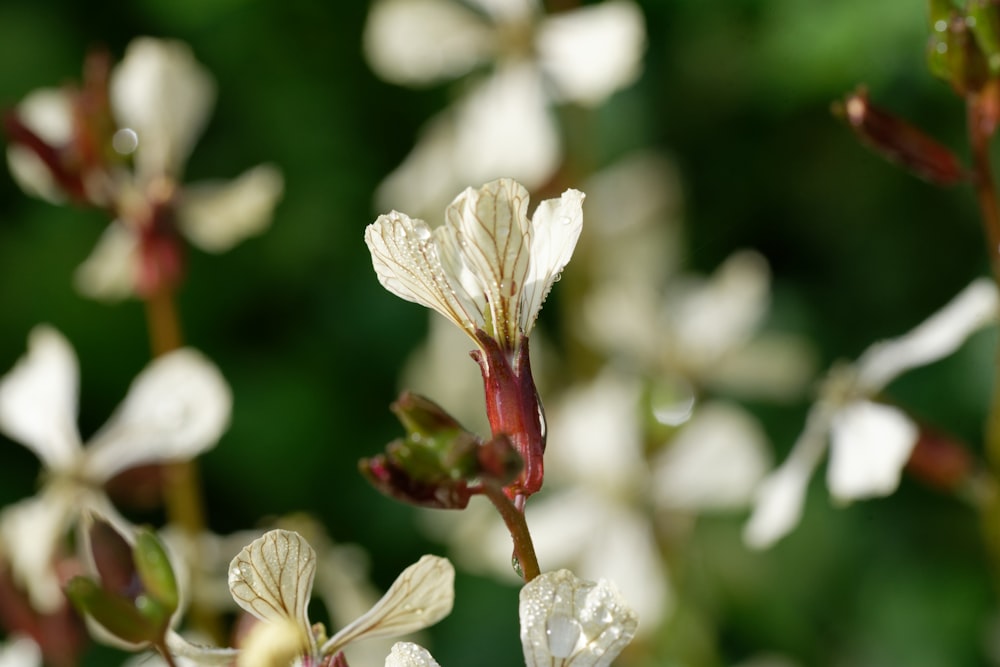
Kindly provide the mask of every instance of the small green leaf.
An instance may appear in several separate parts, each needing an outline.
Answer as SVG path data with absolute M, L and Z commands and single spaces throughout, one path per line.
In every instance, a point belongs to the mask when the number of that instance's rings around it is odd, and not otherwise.
M 144 528 L 137 531 L 133 553 L 134 563 L 144 588 L 148 595 L 166 614 L 168 618 L 178 607 L 179 597 L 176 579 L 170 561 L 162 544 L 153 531 Z
M 130 599 L 108 592 L 95 581 L 87 577 L 79 576 L 69 580 L 65 590 L 68 597 L 80 613 L 91 617 L 113 635 L 127 642 L 137 644 L 153 643 L 160 640 L 164 633 L 165 625 L 154 621 L 140 611 Z

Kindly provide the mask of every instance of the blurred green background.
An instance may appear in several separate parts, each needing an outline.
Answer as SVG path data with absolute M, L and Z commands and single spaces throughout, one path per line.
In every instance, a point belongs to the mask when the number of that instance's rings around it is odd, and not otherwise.
M 135 35 L 183 39 L 218 80 L 218 100 L 211 122 L 187 165 L 187 180 L 232 176 L 261 161 L 277 163 L 287 182 L 272 230 L 217 258 L 191 251 L 189 279 L 179 298 L 186 338 L 217 362 L 236 393 L 232 428 L 202 463 L 212 529 L 222 532 L 253 526 L 268 516 L 306 509 L 320 517 L 335 540 L 365 546 L 381 587 L 423 551 L 443 551 L 420 534 L 411 509 L 378 496 L 356 473 L 357 458 L 375 453 L 400 430 L 386 408 L 398 390 L 397 370 L 427 330 L 424 310 L 388 295 L 376 282 L 361 232 L 377 215 L 371 196 L 377 184 L 409 151 L 420 127 L 453 93 L 446 85 L 417 91 L 381 83 L 364 63 L 359 43 L 368 3 L 285 0 L 139 0 L 128 2 L 0 1 L 0 104 L 10 107 L 32 89 L 78 79 L 86 49 L 104 44 L 118 57 Z M 735 249 L 754 247 L 771 261 L 775 282 L 774 325 L 813 339 L 824 368 L 835 359 L 856 356 L 871 341 L 905 332 L 987 268 L 973 195 L 967 187 L 940 190 L 904 174 L 863 149 L 830 113 L 830 103 L 865 82 L 874 101 L 906 115 L 964 154 L 962 103 L 925 70 L 926 6 L 915 0 L 645 0 L 649 44 L 640 81 L 594 112 L 601 138 L 594 148 L 598 165 L 643 146 L 661 150 L 675 160 L 682 178 L 687 265 L 708 273 Z M 740 518 L 701 520 L 681 587 L 701 602 L 698 618 L 680 615 L 663 640 L 661 664 L 730 665 L 760 653 L 780 653 L 803 665 L 987 665 L 1000 643 L 1000 626 L 974 514 L 961 503 L 908 481 L 891 499 L 833 509 L 818 478 L 800 529 L 769 552 L 751 554 L 739 542 Z M 22 195 L 2 165 L 0 169 L 0 369 L 8 370 L 23 352 L 27 333 L 36 323 L 51 322 L 70 338 L 82 359 L 81 429 L 90 434 L 109 415 L 149 356 L 142 304 L 103 305 L 83 299 L 71 287 L 72 272 L 88 253 L 106 222 L 95 212 L 48 205 Z M 478 577 L 460 575 L 456 613 L 432 631 L 435 657 L 444 666 L 520 664 L 515 590 Z M 985 332 L 954 358 L 913 374 L 892 388 L 892 397 L 973 442 L 978 442 L 990 388 L 994 335 Z M 31 494 L 39 467 L 30 451 L 0 439 L 0 503 Z M 792 445 L 807 406 L 751 406 L 763 419 L 780 456 Z

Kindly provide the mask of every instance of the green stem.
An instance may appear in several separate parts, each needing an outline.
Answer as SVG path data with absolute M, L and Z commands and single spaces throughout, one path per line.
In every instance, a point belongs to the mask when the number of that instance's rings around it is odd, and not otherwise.
M 521 573 L 526 584 L 540 574 L 540 570 L 534 548 L 533 542 L 527 525 L 524 513 L 516 508 L 513 502 L 507 497 L 502 488 L 494 483 L 487 482 L 483 486 L 485 494 L 497 509 L 505 523 L 512 537 L 514 546 L 514 554 L 519 564 Z
M 995 112 L 990 112 L 996 100 L 996 90 L 989 86 L 978 94 L 970 94 L 967 99 L 968 132 L 973 162 L 973 184 L 976 192 L 988 247 L 990 265 L 995 280 L 1000 286 L 1000 210 L 990 155 L 990 141 L 996 129 Z M 982 515 L 984 536 L 990 553 L 995 574 L 1000 585 L 1000 495 L 997 491 L 1000 486 L 1000 349 L 994 368 L 994 385 L 985 434 L 985 452 L 992 482 L 992 492 L 984 499 Z

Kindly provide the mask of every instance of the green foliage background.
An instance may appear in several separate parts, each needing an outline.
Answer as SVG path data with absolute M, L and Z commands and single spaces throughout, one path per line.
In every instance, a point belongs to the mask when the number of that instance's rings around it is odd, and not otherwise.
M 218 81 L 218 103 L 210 125 L 188 164 L 187 179 L 233 176 L 258 162 L 273 161 L 283 169 L 288 187 L 272 230 L 217 258 L 191 252 L 189 281 L 180 296 L 186 339 L 215 360 L 236 391 L 232 428 L 202 465 L 212 528 L 221 532 L 254 525 L 267 516 L 306 509 L 320 517 L 336 541 L 361 543 L 370 553 L 375 581 L 384 586 L 422 551 L 443 549 L 420 536 L 410 509 L 380 497 L 356 474 L 356 462 L 399 434 L 387 406 L 397 393 L 397 370 L 426 330 L 425 312 L 385 293 L 374 278 L 361 230 L 374 218 L 373 189 L 410 149 L 421 124 L 450 98 L 447 86 L 415 92 L 383 83 L 364 65 L 359 42 L 368 3 L 295 0 L 136 0 L 130 3 L 8 0 L 0 4 L 0 105 L 13 105 L 32 89 L 77 79 L 86 49 L 103 43 L 118 56 L 133 36 L 152 35 L 186 40 Z M 708 272 L 735 249 L 752 246 L 768 257 L 775 275 L 775 325 L 815 340 L 824 367 L 836 358 L 856 356 L 870 341 L 905 332 L 987 268 L 973 195 L 966 187 L 939 190 L 890 167 L 861 148 L 829 111 L 830 103 L 864 81 L 875 101 L 906 115 L 963 152 L 963 106 L 924 66 L 926 7 L 913 0 L 644 0 L 650 43 L 641 80 L 596 113 L 600 139 L 589 151 L 599 166 L 638 146 L 663 150 L 676 160 L 683 182 L 688 263 Z M 697 603 L 698 612 L 683 609 L 662 641 L 660 664 L 729 665 L 760 652 L 784 653 L 804 665 L 972 666 L 989 664 L 987 644 L 1000 645 L 995 592 L 988 576 L 975 515 L 958 501 L 909 482 L 890 500 L 832 509 L 820 478 L 812 491 L 803 526 L 769 553 L 749 553 L 739 541 L 739 520 L 701 521 L 679 587 Z M 106 222 L 93 212 L 51 206 L 23 195 L 0 164 L 0 369 L 8 369 L 23 352 L 29 328 L 48 321 L 69 336 L 82 360 L 82 431 L 93 432 L 111 412 L 149 356 L 141 304 L 103 305 L 82 299 L 72 290 L 71 273 L 91 248 Z M 922 416 L 978 443 L 990 388 L 994 335 L 977 336 L 959 355 L 900 381 L 891 394 Z M 516 590 L 463 574 L 455 614 L 433 631 L 435 657 L 444 665 L 518 665 Z M 0 439 L 0 503 L 31 494 L 39 467 L 28 450 Z M 782 456 L 798 433 L 807 404 L 779 407 L 755 406 Z

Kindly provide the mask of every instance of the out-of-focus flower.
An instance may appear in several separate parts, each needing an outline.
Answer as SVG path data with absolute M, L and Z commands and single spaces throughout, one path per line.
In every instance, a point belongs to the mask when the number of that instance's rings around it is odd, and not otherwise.
M 834 499 L 840 502 L 889 495 L 897 488 L 903 468 L 918 440 L 919 430 L 915 422 L 901 409 L 875 401 L 876 396 L 893 380 L 908 370 L 933 363 L 954 353 L 969 336 L 998 318 L 998 297 L 995 283 L 984 278 L 973 282 L 943 308 L 906 335 L 874 344 L 853 364 L 834 367 L 821 389 L 819 398 L 809 411 L 804 429 L 788 457 L 758 488 L 754 512 L 745 528 L 744 537 L 749 545 L 760 548 L 769 546 L 791 531 L 800 519 L 808 482 L 829 444 L 830 460 L 827 472 L 827 485 Z
M 104 427 L 83 447 L 76 424 L 78 384 L 78 366 L 73 350 L 63 336 L 48 326 L 39 326 L 31 332 L 27 354 L 0 381 L 0 431 L 32 450 L 41 460 L 45 470 L 39 494 L 7 507 L 0 514 L 0 548 L 18 583 L 26 588 L 34 605 L 41 611 L 53 611 L 64 603 L 59 580 L 52 568 L 62 538 L 83 512 L 92 511 L 106 518 L 125 535 L 132 530 L 111 504 L 101 486 L 120 471 L 142 464 L 189 460 L 214 445 L 228 424 L 232 399 L 229 388 L 216 367 L 192 349 L 181 349 L 156 359 L 135 379 L 124 401 Z
M 432 230 L 425 222 L 395 211 L 381 216 L 366 229 L 365 239 L 372 254 L 373 266 L 382 285 L 396 295 L 438 311 L 466 332 L 479 348 L 473 353 L 483 374 L 489 420 L 495 436 L 508 435 L 526 466 L 511 495 L 530 495 L 540 488 L 543 474 L 544 427 L 529 361 L 528 338 L 545 298 L 570 258 L 582 228 L 583 193 L 568 189 L 560 198 L 541 201 L 530 220 L 527 215 L 528 194 L 524 187 L 510 179 L 500 179 L 475 190 L 468 188 L 447 207 L 444 224 Z
M 89 58 L 82 89 L 43 89 L 30 94 L 6 121 L 11 141 L 7 154 L 12 174 L 25 191 L 55 202 L 68 198 L 106 210 L 115 218 L 76 275 L 80 291 L 95 298 L 118 299 L 135 294 L 145 296 L 180 281 L 184 253 L 177 236 L 181 233 L 202 250 L 223 252 L 248 236 L 262 232 L 270 223 L 272 212 L 284 188 L 280 172 L 272 166 L 257 166 L 230 182 L 209 182 L 181 187 L 182 168 L 209 116 L 216 89 L 210 76 L 183 43 L 141 37 L 130 44 L 121 63 L 109 72 L 107 57 Z
M 239 606 L 261 622 L 252 629 L 240 655 L 239 665 L 259 665 L 263 656 L 280 655 L 283 661 L 301 657 L 318 664 L 337 655 L 350 643 L 361 638 L 398 636 L 430 626 L 446 616 L 452 610 L 454 569 L 448 559 L 427 555 L 403 571 L 386 593 L 372 608 L 328 639 L 321 625 L 311 626 L 307 613 L 316 571 L 316 553 L 305 539 L 294 531 L 279 529 L 269 532 L 246 546 L 232 561 L 229 572 L 229 585 L 233 598 Z
M 35 641 L 27 637 L 14 637 L 9 639 L 0 646 L 0 667 L 42 667 L 43 663 L 41 649 Z
M 570 102 L 592 106 L 636 79 L 646 42 L 644 20 L 638 6 L 628 0 L 615 0 L 546 16 L 536 0 L 479 0 L 466 4 L 448 0 L 379 0 L 371 10 L 364 34 L 365 52 L 372 67 L 384 80 L 405 85 L 424 85 L 451 79 L 493 62 L 493 71 L 448 109 L 429 122 L 412 153 L 381 185 L 377 198 L 385 205 L 401 207 L 423 214 L 443 202 L 462 182 L 492 179 L 500 175 L 510 175 L 533 189 L 548 180 L 560 159 L 559 134 L 548 107 L 553 103 Z
M 590 667 L 608 667 L 634 636 L 638 623 L 638 617 L 622 598 L 614 584 L 602 579 L 596 583 L 579 578 L 570 571 L 563 569 L 542 574 L 523 586 L 520 593 L 519 612 L 523 653 L 526 667 L 570 667 L 574 665 L 586 665 Z M 437 663 L 424 648 L 409 643 L 397 643 L 386 660 L 385 667 L 437 667 Z

